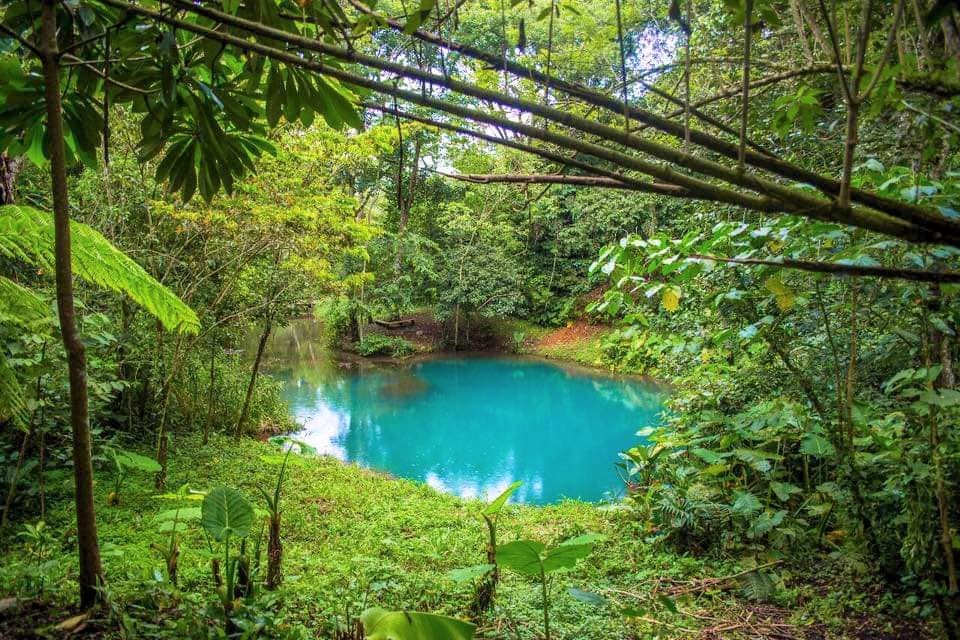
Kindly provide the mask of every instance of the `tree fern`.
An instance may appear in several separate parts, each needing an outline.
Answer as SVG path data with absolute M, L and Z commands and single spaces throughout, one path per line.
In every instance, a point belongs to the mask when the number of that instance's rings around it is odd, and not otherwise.
M 5 356 L 0 353 L 0 419 L 9 419 L 18 427 L 25 429 L 29 419 L 29 412 L 26 405 L 22 388 L 14 372 L 10 367 Z
M 33 329 L 51 320 L 52 316 L 49 306 L 38 296 L 29 290 L 0 275 L 0 324 L 12 324 L 27 329 Z
M 77 276 L 93 284 L 124 293 L 158 319 L 168 330 L 196 334 L 200 325 L 195 313 L 173 293 L 149 275 L 144 269 L 114 246 L 98 232 L 87 225 L 72 220 L 71 228 L 72 266 Z M 52 215 L 27 206 L 9 205 L 0 208 L 0 254 L 52 271 L 54 263 L 54 228 Z
M 154 316 L 169 330 L 187 333 L 197 333 L 200 325 L 195 313 L 173 293 L 149 275 L 144 269 L 114 246 L 93 228 L 78 222 L 71 222 L 72 265 L 75 274 L 90 283 L 124 293 Z M 52 272 L 55 267 L 53 216 L 27 206 L 7 205 L 0 208 L 0 255 Z M 0 276 L 0 324 L 13 325 L 26 330 L 35 330 L 54 319 L 51 309 L 39 296 L 9 279 Z M 8 419 L 22 428 L 26 427 L 29 417 L 22 388 L 4 354 L 0 351 L 0 419 Z

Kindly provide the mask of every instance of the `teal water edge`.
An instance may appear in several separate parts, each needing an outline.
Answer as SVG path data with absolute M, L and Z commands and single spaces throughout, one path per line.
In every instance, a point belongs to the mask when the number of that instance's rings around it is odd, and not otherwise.
M 524 482 L 514 498 L 520 502 L 543 504 L 566 498 L 596 501 L 619 494 L 623 487 L 615 467 L 619 452 L 637 444 L 636 430 L 658 422 L 664 393 L 654 385 L 637 380 L 599 376 L 538 360 L 504 357 L 436 358 L 404 367 L 344 368 L 310 359 L 274 368 L 273 376 L 284 382 L 284 393 L 295 419 L 305 428 L 296 436 L 325 454 L 398 476 L 421 481 L 439 490 L 466 498 L 494 496 L 516 479 Z

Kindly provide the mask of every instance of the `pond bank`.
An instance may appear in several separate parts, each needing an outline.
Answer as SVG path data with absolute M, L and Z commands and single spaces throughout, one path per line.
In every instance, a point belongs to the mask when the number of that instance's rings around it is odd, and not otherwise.
M 665 547 L 644 541 L 649 532 L 628 512 L 569 501 L 547 506 L 508 506 L 500 521 L 500 541 L 531 538 L 551 545 L 588 531 L 605 534 L 609 539 L 570 572 L 558 574 L 550 582 L 551 620 L 557 639 L 595 640 L 650 637 L 702 638 L 775 637 L 802 638 L 929 638 L 908 620 L 892 620 L 870 614 L 881 595 L 848 576 L 839 577 L 842 565 L 826 561 L 806 566 L 777 567 L 786 587 L 774 602 L 758 603 L 742 596 L 739 577 L 704 582 L 705 578 L 732 576 L 764 561 L 760 559 L 701 559 L 675 555 Z M 417 609 L 465 617 L 473 594 L 473 584 L 450 581 L 447 571 L 484 562 L 484 526 L 478 515 L 481 503 L 453 498 L 416 482 L 392 478 L 328 458 L 292 458 L 282 497 L 285 583 L 267 608 L 286 625 L 303 624 L 314 637 L 328 637 L 366 606 Z M 106 573 L 114 610 L 126 613 L 135 637 L 145 637 L 151 626 L 211 629 L 216 620 L 203 616 L 203 608 L 216 600 L 205 543 L 198 526 L 192 523 L 181 539 L 180 591 L 149 577 L 162 574 L 163 561 L 152 545 L 164 543 L 154 516 L 175 504 L 154 494 L 151 477 L 132 474 L 125 484 L 119 505 L 107 505 L 111 474 L 100 468 L 96 496 Z M 194 436 L 174 437 L 171 450 L 170 487 L 189 482 L 192 488 L 207 490 L 219 485 L 235 486 L 259 506 L 259 489 L 272 487 L 277 471 L 275 447 L 252 440 L 215 436 L 206 447 Z M 504 571 L 493 611 L 481 620 L 482 638 L 538 637 L 540 592 L 536 581 Z M 31 627 L 56 623 L 68 617 L 65 607 L 74 599 L 74 555 L 71 545 L 56 545 L 47 578 L 46 601 L 63 606 L 31 621 Z M 0 553 L 0 597 L 16 594 L 17 579 L 33 561 L 21 541 L 9 540 Z M 46 518 L 53 533 L 67 535 L 73 523 L 70 496 L 58 494 Z M 601 607 L 578 601 L 567 592 L 571 588 L 602 594 L 613 606 Z M 19 619 L 0 616 L 0 638 L 20 624 Z M 659 597 L 674 592 L 672 611 Z M 104 637 L 122 637 L 115 625 Z M 849 593 L 837 591 L 836 584 L 848 585 Z M 618 612 L 630 607 L 631 618 Z
M 561 327 L 544 327 L 516 318 L 491 319 L 475 329 L 471 341 L 462 348 L 455 350 L 444 345 L 444 327 L 434 319 L 432 312 L 427 310 L 403 316 L 402 320 L 413 322 L 408 325 L 392 328 L 371 323 L 365 326 L 365 335 L 375 334 L 406 340 L 412 347 L 412 353 L 400 357 L 387 354 L 375 356 L 362 356 L 351 350 L 341 349 L 348 360 L 359 361 L 367 360 L 380 363 L 403 362 L 429 355 L 511 354 L 540 356 L 544 358 L 581 365 L 594 370 L 614 370 L 603 358 L 602 339 L 613 330 L 608 326 L 592 323 L 585 319 L 576 319 Z

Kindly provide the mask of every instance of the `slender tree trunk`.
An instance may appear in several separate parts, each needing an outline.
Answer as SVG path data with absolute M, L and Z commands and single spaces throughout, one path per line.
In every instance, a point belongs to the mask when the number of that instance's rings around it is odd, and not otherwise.
M 242 435 L 244 426 L 247 420 L 251 401 L 261 364 L 263 354 L 272 329 L 272 320 L 267 320 L 259 342 L 250 380 L 247 388 L 244 402 L 240 416 L 236 426 L 236 437 Z
M 855 97 L 847 105 L 846 131 L 844 145 L 844 155 L 840 189 L 837 200 L 838 205 L 842 207 L 850 207 L 850 197 L 852 170 L 856 148 L 858 141 L 858 122 L 860 103 Z M 855 96 L 856 89 L 852 88 L 851 93 Z
M 41 18 L 41 50 L 47 118 L 47 138 L 50 142 L 50 155 L 55 235 L 55 273 L 59 322 L 68 362 L 70 403 L 79 564 L 80 607 L 89 608 L 101 599 L 100 585 L 104 582 L 97 535 L 93 489 L 92 445 L 89 424 L 85 350 L 77 328 L 73 292 L 69 208 L 59 72 L 59 55 L 56 34 L 56 0 L 43 0 Z
M 214 402 L 215 378 L 215 361 L 216 345 L 211 338 L 209 377 L 208 404 L 203 433 L 202 444 L 208 444 L 211 425 Z
M 948 601 L 958 598 L 958 575 L 953 545 L 951 518 L 950 492 L 947 486 L 948 478 L 940 450 L 941 440 L 938 416 L 933 414 L 930 421 L 930 440 L 932 464 L 934 470 L 935 490 L 940 526 L 940 540 L 947 572 Z M 939 363 L 942 371 L 936 382 L 937 389 L 951 389 L 957 384 L 953 362 L 951 337 L 934 326 L 931 330 L 931 350 L 930 361 Z M 941 292 L 939 286 L 935 286 L 932 291 L 932 297 L 930 305 L 932 311 L 938 311 L 941 307 Z
M 17 459 L 4 504 L 2 517 L 0 517 L 0 533 L 4 530 L 9 519 L 9 515 L 16 493 L 16 489 L 19 482 L 19 478 L 29 441 L 33 431 L 32 427 L 29 431 L 24 433 Z
M 15 203 L 15 185 L 17 176 L 22 165 L 22 158 L 15 157 L 11 157 L 5 152 L 0 152 L 0 205 Z
M 268 565 L 265 584 L 266 588 L 272 590 L 277 588 L 282 583 L 282 543 L 280 535 L 281 515 L 279 511 L 270 517 L 269 526 L 268 549 Z
M 159 421 L 157 432 L 157 454 L 156 458 L 161 468 L 155 478 L 155 489 L 160 492 L 166 488 L 169 442 L 169 433 L 166 425 L 170 398 L 175 377 L 181 362 L 183 353 L 182 346 L 182 334 L 177 336 L 170 366 L 161 388 L 161 405 Z

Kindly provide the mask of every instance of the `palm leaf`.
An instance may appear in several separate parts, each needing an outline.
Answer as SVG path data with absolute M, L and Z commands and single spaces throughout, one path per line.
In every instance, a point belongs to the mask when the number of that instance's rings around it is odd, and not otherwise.
M 148 274 L 144 269 L 109 242 L 105 237 L 88 225 L 71 220 L 72 267 L 77 276 L 93 284 L 124 293 L 158 319 L 168 330 L 186 333 L 198 333 L 200 325 L 195 313 L 173 293 Z M 52 215 L 27 206 L 7 205 L 0 208 L 0 255 L 32 264 L 42 269 L 53 270 L 54 261 L 54 226 Z

